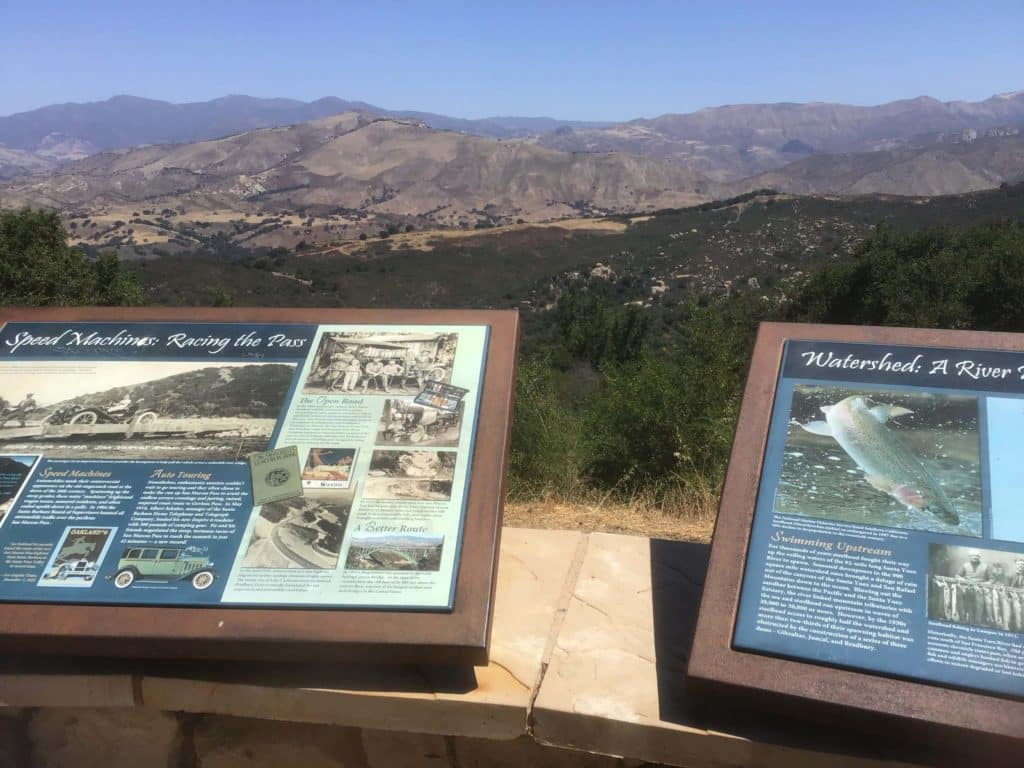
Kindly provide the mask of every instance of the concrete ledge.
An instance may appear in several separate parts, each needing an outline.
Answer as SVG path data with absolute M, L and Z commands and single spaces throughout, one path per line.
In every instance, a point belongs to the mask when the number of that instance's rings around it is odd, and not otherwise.
M 300 761 L 311 766 L 535 766 L 621 768 L 645 762 L 692 766 L 794 765 L 811 767 L 893 765 L 874 755 L 853 757 L 793 728 L 745 727 L 724 734 L 693 717 L 684 684 L 684 671 L 706 567 L 708 546 L 616 535 L 510 529 L 503 531 L 490 665 L 474 668 L 287 666 L 224 663 L 8 659 L 0 664 L 0 701 L 10 707 L 0 725 L 0 761 L 12 765 L 61 765 L 65 756 L 80 755 L 75 767 L 157 764 L 172 766 L 274 765 Z
M 139 704 L 164 710 L 222 714 L 267 719 L 339 724 L 358 727 L 512 740 L 526 733 L 529 708 L 541 680 L 543 667 L 557 619 L 567 603 L 571 585 L 586 539 L 578 532 L 505 529 L 502 538 L 490 664 L 473 670 L 423 667 L 365 667 L 357 669 L 340 669 L 324 665 L 274 670 L 251 665 L 238 666 L 210 663 L 149 664 L 141 679 Z
M 136 704 L 132 675 L 115 670 L 109 665 L 105 665 L 109 671 L 92 664 L 86 664 L 73 660 L 49 660 L 41 667 L 33 660 L 8 660 L 3 661 L 3 670 L 0 674 L 0 704 L 15 707 L 130 707 Z M 34 672 L 18 671 L 27 669 L 39 670 Z

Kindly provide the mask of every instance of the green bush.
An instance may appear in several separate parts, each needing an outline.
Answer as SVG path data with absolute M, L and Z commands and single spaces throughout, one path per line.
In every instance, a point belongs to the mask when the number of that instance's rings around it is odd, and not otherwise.
M 694 481 L 716 484 L 720 481 L 729 452 L 742 386 L 758 321 L 769 316 L 766 305 L 743 295 L 688 307 L 681 341 L 653 347 L 638 360 L 604 368 L 604 381 L 586 403 L 587 475 L 605 487 L 620 487 L 631 493 L 644 488 L 660 493 L 676 485 Z
M 581 483 L 580 449 L 582 420 L 576 409 L 566 406 L 565 397 L 559 385 L 559 375 L 547 359 L 540 357 L 522 363 L 518 370 L 510 458 L 509 491 L 514 498 L 537 498 L 551 492 L 569 496 Z
M 768 316 L 767 304 L 745 296 L 691 303 L 680 309 L 671 336 L 655 323 L 647 309 L 613 304 L 609 298 L 582 291 L 563 295 L 553 316 L 554 333 L 545 339 L 545 352 L 523 364 L 518 381 L 510 479 L 517 496 L 539 496 L 552 490 L 572 496 L 581 488 L 599 489 L 628 497 L 640 492 L 653 492 L 657 497 L 689 483 L 702 488 L 719 483 L 729 449 L 743 380 L 758 320 Z
M 57 213 L 26 208 L 19 211 L 0 211 L 0 303 L 7 305 L 59 306 L 89 304 L 110 306 L 117 305 L 136 305 L 142 303 L 142 292 L 137 281 L 114 254 L 102 254 L 94 261 L 87 258 L 79 251 L 68 246 L 65 232 Z

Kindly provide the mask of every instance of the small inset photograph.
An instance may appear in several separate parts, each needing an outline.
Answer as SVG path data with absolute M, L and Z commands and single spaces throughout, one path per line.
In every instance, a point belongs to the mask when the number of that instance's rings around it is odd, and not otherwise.
M 458 445 L 460 435 L 463 407 L 461 402 L 453 413 L 426 406 L 417 404 L 410 399 L 387 399 L 385 403 L 377 434 L 376 444 L 387 446 L 416 445 L 424 447 L 454 447 Z
M 991 502 L 991 538 L 1007 541 L 1024 542 L 1024 515 L 1021 511 L 1021 501 L 1024 497 L 1024 474 L 1021 470 L 1021 447 L 1024 434 L 1024 398 L 988 397 L 986 401 L 987 421 L 988 456 Z
M 377 450 L 373 453 L 363 495 L 369 499 L 439 501 L 450 500 L 457 453 L 453 451 Z
M 358 449 L 350 448 L 314 448 L 309 449 L 303 467 L 301 476 L 303 489 L 319 488 L 347 489 L 351 482 L 351 475 Z
M 423 391 L 416 396 L 415 402 L 421 405 L 430 406 L 448 412 L 454 412 L 461 404 L 463 399 L 469 390 L 439 381 L 427 381 L 424 386 Z
M 87 588 L 94 584 L 100 566 L 110 545 L 116 528 L 106 527 L 68 527 L 45 567 L 37 585 L 43 587 L 64 587 Z
M 21 492 L 29 475 L 40 458 L 40 455 L 0 454 L 0 525 L 2 525 Z
M 304 385 L 306 393 L 336 393 L 370 395 L 416 395 L 431 381 L 446 382 L 450 380 L 459 335 L 453 333 L 435 334 L 353 332 L 349 333 L 324 333 Z
M 876 390 L 814 384 L 795 386 L 774 512 L 801 515 L 841 521 L 980 537 L 982 533 L 982 485 L 979 452 L 978 402 L 976 397 L 905 390 Z
M 303 496 L 262 505 L 241 566 L 249 568 L 330 569 L 336 569 L 355 491 L 354 485 L 343 491 L 325 490 L 306 491 Z
M 1012 552 L 942 544 L 929 544 L 928 613 L 929 619 L 1024 633 L 1024 552 Z
M 439 571 L 444 542 L 444 536 L 429 534 L 392 534 L 354 533 L 351 538 L 344 568 L 351 570 L 394 570 Z

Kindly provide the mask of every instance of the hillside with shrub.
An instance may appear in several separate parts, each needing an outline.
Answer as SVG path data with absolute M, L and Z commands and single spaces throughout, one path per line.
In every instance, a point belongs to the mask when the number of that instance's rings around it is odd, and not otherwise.
M 612 234 L 526 230 L 423 252 L 382 247 L 348 259 L 319 260 L 284 251 L 256 256 L 200 254 L 185 264 L 179 256 L 126 266 L 112 257 L 93 258 L 65 245 L 55 218 L 36 212 L 4 213 L 0 252 L 0 287 L 9 302 L 40 303 L 58 279 L 47 253 L 72 274 L 49 303 L 133 303 L 139 299 L 176 304 L 236 303 L 322 306 L 519 307 L 524 324 L 511 455 L 510 495 L 514 499 L 650 499 L 686 512 L 696 499 L 713 497 L 723 477 L 757 324 L 764 320 L 876 324 L 1011 331 L 1024 331 L 1024 187 L 1018 185 L 978 194 L 925 200 L 791 198 L 765 193 L 689 209 L 663 211 Z M 234 403 L 234 391 L 288 379 L 286 370 L 277 377 L 236 378 L 224 395 Z M 168 392 L 153 390 L 148 396 L 167 401 Z M 697 279 L 677 275 L 690 269 Z

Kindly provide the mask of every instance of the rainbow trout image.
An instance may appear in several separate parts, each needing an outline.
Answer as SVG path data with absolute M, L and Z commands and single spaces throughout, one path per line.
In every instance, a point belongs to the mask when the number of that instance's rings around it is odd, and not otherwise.
M 814 434 L 832 437 L 865 474 L 866 481 L 875 489 L 891 496 L 909 509 L 928 512 L 949 525 L 956 526 L 960 521 L 957 511 L 943 489 L 919 459 L 905 447 L 896 434 L 886 426 L 887 420 L 913 412 L 905 408 L 884 404 L 876 404 L 863 396 L 850 396 L 833 405 L 820 407 L 826 419 L 799 425 L 805 430 Z

